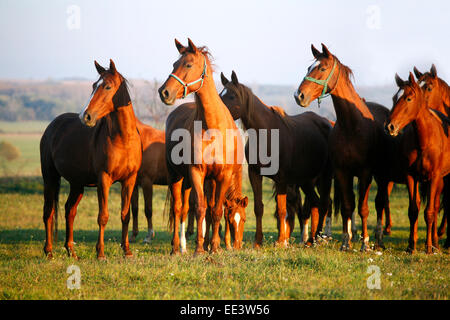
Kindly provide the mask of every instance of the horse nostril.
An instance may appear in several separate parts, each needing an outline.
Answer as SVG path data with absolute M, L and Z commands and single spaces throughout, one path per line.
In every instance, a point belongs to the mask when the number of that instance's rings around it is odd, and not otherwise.
M 162 94 L 165 99 L 168 99 L 169 97 L 169 91 L 166 89 L 162 91 Z
M 91 118 L 90 114 L 86 113 L 84 117 L 85 122 L 90 122 Z
M 304 100 L 304 95 L 305 94 L 301 93 L 300 92 L 299 97 L 300 100 Z

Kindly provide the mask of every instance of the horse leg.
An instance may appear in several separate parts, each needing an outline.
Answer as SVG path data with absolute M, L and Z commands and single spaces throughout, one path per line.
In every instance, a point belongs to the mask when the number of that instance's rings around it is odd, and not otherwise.
M 426 254 L 433 254 L 433 246 L 434 234 L 436 230 L 435 226 L 437 222 L 435 222 L 435 215 L 437 215 L 435 205 L 435 201 L 437 197 L 437 194 L 440 194 L 439 186 L 442 179 L 437 178 L 433 177 L 430 182 L 430 186 L 428 192 L 428 202 L 424 212 L 424 216 L 426 223 L 427 228 L 426 245 Z M 438 176 L 439 172 L 435 175 Z M 437 231 L 436 236 L 437 238 Z
M 153 182 L 145 179 L 142 183 L 142 186 L 144 198 L 144 206 L 145 214 L 147 221 L 147 234 L 144 239 L 143 242 L 148 244 L 152 242 L 151 241 L 155 236 L 155 232 L 153 228 L 152 217 L 152 209 L 153 187 Z
M 97 253 L 97 260 L 106 260 L 104 253 L 104 233 L 105 227 L 109 218 L 108 204 L 108 200 L 110 187 L 112 183 L 111 178 L 107 174 L 103 172 L 100 177 L 97 187 L 97 191 L 99 207 L 98 221 L 99 229 L 99 234 L 97 243 L 96 247 Z
M 256 218 L 256 227 L 254 247 L 258 248 L 262 245 L 263 239 L 262 219 L 264 211 L 264 207 L 262 199 L 262 176 L 260 175 L 253 169 L 249 166 L 248 172 L 250 181 L 254 196 L 254 210 Z
M 195 216 L 195 212 L 193 207 L 190 207 L 188 211 L 188 219 L 187 226 L 186 237 L 188 238 L 194 234 L 194 226 Z
M 394 182 L 390 181 L 387 188 L 387 196 L 385 209 L 385 219 L 386 217 L 384 232 L 383 230 L 384 235 L 390 235 L 391 233 L 392 223 L 390 211 L 390 207 L 389 200 L 394 184 Z
M 440 207 L 440 200 L 442 191 L 444 187 L 444 183 L 443 179 L 439 179 L 439 183 L 437 189 L 434 202 L 434 219 L 432 231 L 432 240 L 433 246 L 435 250 L 439 251 L 439 239 L 437 231 L 438 215 L 438 214 Z
M 215 195 L 216 185 L 215 181 L 211 180 L 208 180 L 205 184 L 209 185 L 208 186 L 208 190 L 205 189 L 205 193 L 204 200 L 207 204 L 205 220 L 206 222 L 206 229 L 204 237 L 204 250 L 207 251 L 210 244 L 210 230 L 212 223 L 213 207 L 214 209 L 215 203 Z
M 447 225 L 447 237 L 444 246 L 447 250 L 450 246 L 450 225 L 448 222 L 449 217 L 450 213 L 450 175 L 447 175 L 444 179 L 444 187 L 443 194 L 444 192 L 443 201 L 444 212 L 443 221 L 445 217 L 445 222 Z
M 319 222 L 320 218 L 319 209 L 319 198 L 316 193 L 312 184 L 313 183 L 309 183 L 304 187 L 305 197 L 308 202 L 308 209 L 310 210 L 311 224 L 311 232 L 306 243 L 306 246 L 312 246 L 315 244 L 317 235 Z
M 377 215 L 377 224 L 375 230 L 375 250 L 380 248 L 385 249 L 383 242 L 383 232 L 382 228 L 383 222 L 383 212 L 387 213 L 386 208 L 386 204 L 388 201 L 389 185 L 390 183 L 384 180 L 376 179 L 377 185 L 377 192 L 375 200 L 375 204 Z M 386 217 L 387 219 L 387 214 Z
M 362 237 L 363 242 L 361 247 L 361 251 L 370 251 L 369 242 L 369 237 L 367 225 L 367 220 L 369 215 L 368 200 L 372 177 L 369 172 L 365 172 L 359 179 L 359 189 L 358 208 L 358 212 L 361 218 L 362 224 Z
M 410 231 L 409 242 L 408 247 L 406 251 L 412 254 L 415 253 L 418 236 L 417 230 L 418 226 L 418 216 L 420 208 L 420 197 L 418 187 L 418 181 L 411 176 L 407 176 L 407 186 L 409 199 L 408 214 L 409 219 L 410 223 Z
M 352 237 L 351 224 L 352 213 L 354 212 L 355 206 L 355 197 L 353 191 L 353 176 L 347 173 L 342 170 L 336 170 L 336 178 L 340 188 L 340 195 L 342 196 L 341 213 L 342 218 L 343 230 L 342 244 L 340 250 L 345 251 L 350 250 L 352 246 L 351 241 Z
M 197 223 L 197 238 L 196 249 L 193 255 L 198 255 L 205 252 L 204 247 L 204 239 L 206 231 L 206 222 L 205 218 L 206 214 L 206 206 L 204 194 L 204 178 L 203 173 L 196 168 L 192 166 L 190 172 L 191 179 L 191 183 L 194 189 L 195 193 L 195 204 Z
M 65 205 L 66 232 L 66 238 L 65 247 L 67 251 L 69 257 L 73 257 L 73 258 L 77 259 L 77 255 L 75 253 L 73 246 L 74 241 L 73 240 L 73 224 L 77 211 L 77 207 L 83 195 L 84 190 L 83 186 L 81 186 L 70 184 L 70 190 L 68 198 Z
M 134 175 L 122 182 L 121 199 L 121 210 L 122 232 L 122 238 L 121 245 L 125 255 L 125 257 L 132 257 L 132 253 L 129 248 L 128 229 L 130 217 L 130 205 L 132 193 L 134 189 L 135 184 L 137 175 Z
M 136 184 L 133 191 L 131 199 L 131 209 L 133 222 L 132 231 L 132 235 L 130 239 L 130 242 L 135 242 L 136 239 L 139 232 L 138 221 L 138 208 L 139 194 L 138 185 L 136 182 Z
M 305 201 L 302 209 L 301 216 L 301 224 L 300 222 L 301 228 L 301 235 L 300 244 L 305 244 L 308 242 L 309 234 L 309 222 L 311 215 L 311 208 L 310 197 L 308 197 L 305 193 Z M 301 189 L 305 192 L 303 185 Z
M 43 216 L 43 220 L 45 228 L 46 235 L 46 239 L 44 247 L 44 252 L 48 259 L 53 259 L 52 249 L 53 229 L 53 222 L 54 218 L 56 219 L 58 207 L 58 200 L 60 185 L 60 178 L 56 175 L 50 177 L 43 174 L 44 178 L 44 197 Z
M 287 235 L 288 235 L 287 225 L 286 196 L 287 198 L 286 189 L 286 185 L 277 183 L 276 188 L 277 195 L 276 193 L 277 216 L 279 228 L 279 232 L 277 242 L 276 240 L 276 245 L 281 246 L 287 247 L 288 243 L 288 239 Z
M 220 247 L 220 243 L 219 228 L 223 213 L 223 205 L 225 198 L 226 191 L 229 189 L 231 178 L 224 178 L 222 181 L 217 183 L 216 188 L 214 188 L 214 197 L 215 201 L 214 206 L 212 212 L 212 227 L 211 252 L 213 253 L 217 252 Z
M 180 249 L 182 254 L 183 254 L 187 253 L 185 228 L 186 224 L 186 219 L 188 215 L 189 209 L 189 201 L 190 195 L 192 188 L 188 188 L 184 190 L 183 197 L 183 204 L 181 212 L 181 216 L 180 235 Z
M 323 173 L 319 180 L 318 190 L 319 194 L 319 217 L 318 234 L 322 234 L 323 230 L 324 230 L 325 218 L 327 219 L 327 225 L 328 229 L 325 233 L 329 233 L 331 237 L 331 198 L 330 196 L 331 192 L 332 178 L 332 174 L 330 170 L 329 172 Z
M 182 207 L 182 190 L 183 178 L 178 181 L 170 184 L 170 190 L 173 198 L 171 212 L 172 216 L 171 218 L 173 222 L 173 228 L 172 249 L 171 254 L 178 254 L 180 245 L 179 232 L 180 222 Z

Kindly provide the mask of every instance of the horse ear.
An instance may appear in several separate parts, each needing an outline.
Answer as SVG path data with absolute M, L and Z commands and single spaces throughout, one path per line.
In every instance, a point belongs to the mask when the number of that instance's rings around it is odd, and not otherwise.
M 186 50 L 186 49 L 175 37 L 175 43 L 176 47 L 180 54 L 183 54 Z
M 100 75 L 106 71 L 106 69 L 101 66 L 95 59 L 94 62 L 94 63 L 97 71 Z
M 311 50 L 314 57 L 314 58 L 318 59 L 320 57 L 321 53 L 319 50 L 318 51 L 312 43 L 311 45 Z
M 421 76 L 422 78 L 423 73 L 422 73 L 414 66 L 413 70 L 415 75 L 416 75 L 416 77 L 418 80 Z
M 404 79 L 403 81 L 397 73 L 395 75 L 395 80 L 398 87 L 402 87 L 404 84 Z
M 234 70 L 233 70 L 231 75 L 231 79 L 233 83 L 233 84 L 238 85 L 239 83 L 237 76 Z
M 248 198 L 249 197 L 245 196 L 239 200 L 239 204 L 244 208 L 246 208 L 248 205 Z
M 190 38 L 188 38 L 188 41 L 189 49 L 192 53 L 196 53 L 197 52 L 197 48 L 194 44 Z
M 109 71 L 113 73 L 114 75 L 117 71 L 115 65 L 112 59 L 110 59 L 110 62 Z
M 331 52 L 330 52 L 326 46 L 322 43 L 321 46 L 322 44 L 322 54 L 326 57 L 328 58 L 332 56 Z
M 229 82 L 229 81 L 225 76 L 222 71 L 221 73 L 221 81 L 223 85 L 224 86 L 228 84 Z
M 409 72 L 408 82 L 409 80 L 410 84 L 414 84 L 412 85 L 416 84 L 416 82 L 414 76 L 412 72 Z
M 432 66 L 430 70 L 430 72 L 434 79 L 435 78 L 437 77 L 437 72 L 436 67 L 433 63 Z

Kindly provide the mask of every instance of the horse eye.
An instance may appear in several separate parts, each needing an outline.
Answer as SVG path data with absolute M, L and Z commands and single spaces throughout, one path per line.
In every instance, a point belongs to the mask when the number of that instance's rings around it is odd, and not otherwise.
M 433 90 L 431 89 L 433 88 L 429 87 L 426 89 L 430 92 Z
M 112 88 L 109 86 L 110 85 L 106 86 L 105 87 L 106 90 L 110 90 Z
M 186 68 L 191 68 L 192 66 L 192 64 L 186 64 Z
M 322 67 L 320 70 L 321 72 L 322 70 L 322 72 L 326 70 L 326 69 Z
M 409 96 L 406 100 L 409 102 L 412 100 Z

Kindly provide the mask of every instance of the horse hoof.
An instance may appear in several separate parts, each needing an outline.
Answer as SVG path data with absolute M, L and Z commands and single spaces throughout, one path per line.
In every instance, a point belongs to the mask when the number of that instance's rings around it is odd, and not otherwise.
M 380 244 L 375 244 L 374 246 L 374 250 L 376 251 L 381 250 L 385 250 L 386 248 L 384 244 L 382 243 L 378 243 Z
M 413 248 L 409 247 L 406 249 L 406 253 L 408 253 L 412 255 L 413 254 L 415 254 L 416 250 Z
M 345 244 L 341 245 L 340 250 L 341 251 L 346 252 L 351 250 L 351 247 L 348 245 L 343 245 Z
M 52 260 L 53 259 L 53 255 L 52 252 L 48 252 L 47 254 L 46 252 L 46 256 L 47 260 Z
M 97 256 L 97 260 L 100 261 L 106 261 L 106 256 L 102 255 L 103 256 Z
M 386 230 L 386 228 L 383 232 L 383 235 L 390 236 L 391 235 L 391 231 L 390 230 Z
M 360 252 L 368 252 L 372 251 L 370 247 L 368 247 L 370 246 L 364 243 L 361 247 Z
M 196 249 L 194 253 L 194 257 L 200 256 L 205 254 L 206 252 L 205 250 L 201 249 Z

